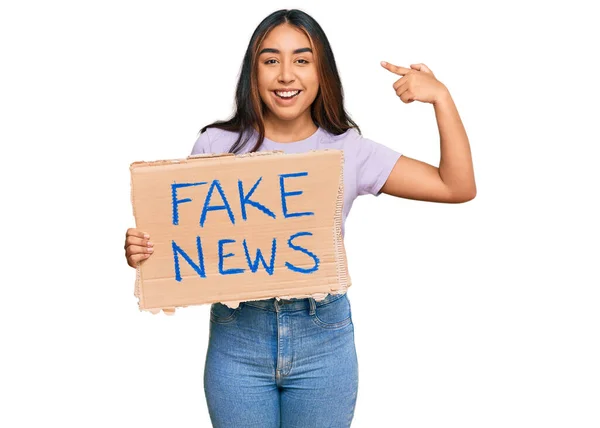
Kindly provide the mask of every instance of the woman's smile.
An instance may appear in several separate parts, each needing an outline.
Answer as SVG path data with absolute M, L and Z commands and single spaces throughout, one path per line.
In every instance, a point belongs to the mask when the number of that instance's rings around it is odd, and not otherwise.
M 298 92 L 294 95 L 287 97 L 282 97 L 278 95 L 278 91 L 272 91 L 273 96 L 275 99 L 277 104 L 283 106 L 288 106 L 292 105 L 296 102 L 296 98 L 298 98 L 302 93 L 302 91 L 295 91 Z M 287 95 L 289 94 L 293 94 L 293 92 L 283 92 L 283 94 Z

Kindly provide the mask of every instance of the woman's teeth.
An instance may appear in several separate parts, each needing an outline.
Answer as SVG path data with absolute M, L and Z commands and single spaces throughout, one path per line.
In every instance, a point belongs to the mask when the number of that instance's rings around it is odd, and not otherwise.
M 275 94 L 280 97 L 283 98 L 291 98 L 299 94 L 300 91 L 286 92 L 279 92 L 275 91 Z

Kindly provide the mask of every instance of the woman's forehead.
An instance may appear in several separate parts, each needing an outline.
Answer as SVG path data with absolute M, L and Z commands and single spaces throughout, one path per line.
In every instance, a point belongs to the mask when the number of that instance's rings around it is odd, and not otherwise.
M 272 53 L 288 52 L 292 53 L 296 50 L 308 48 L 312 53 L 310 41 L 306 34 L 301 30 L 295 27 L 288 25 L 280 25 L 272 30 L 263 41 L 260 47 L 261 52 L 265 49 L 269 49 Z

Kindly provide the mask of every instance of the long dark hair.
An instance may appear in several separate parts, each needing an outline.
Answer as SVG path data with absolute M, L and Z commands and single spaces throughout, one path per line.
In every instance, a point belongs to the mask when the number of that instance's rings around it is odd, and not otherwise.
M 262 42 L 271 30 L 281 24 L 288 23 L 304 32 L 309 39 L 313 52 L 317 59 L 317 68 L 319 84 L 319 91 L 311 107 L 311 116 L 314 124 L 334 135 L 339 135 L 354 127 L 361 134 L 360 129 L 345 111 L 343 90 L 332 50 L 328 40 L 320 25 L 309 15 L 298 9 L 283 9 L 272 13 L 263 20 L 254 31 L 245 54 L 236 90 L 235 105 L 235 113 L 232 118 L 226 121 L 216 121 L 202 128 L 199 133 L 203 133 L 207 128 L 212 127 L 235 132 L 240 135 L 230 149 L 229 153 L 238 153 L 249 140 L 254 129 L 258 129 L 259 135 L 257 142 L 250 152 L 256 152 L 264 140 L 265 134 L 263 117 L 265 105 L 260 96 L 258 88 L 257 70 L 258 66 L 257 57 L 259 48 Z

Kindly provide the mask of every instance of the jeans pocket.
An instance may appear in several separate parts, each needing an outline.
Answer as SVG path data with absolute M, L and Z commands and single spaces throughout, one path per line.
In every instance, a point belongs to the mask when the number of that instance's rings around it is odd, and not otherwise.
M 351 304 L 345 292 L 342 296 L 323 305 L 316 306 L 315 310 L 315 314 L 312 315 L 313 322 L 319 327 L 327 329 L 338 329 L 346 326 L 352 323 L 351 310 Z
M 210 313 L 210 318 L 211 322 L 222 324 L 233 322 L 237 317 L 239 313 L 241 308 L 241 304 L 235 309 L 231 308 L 226 305 L 219 302 L 211 304 Z

